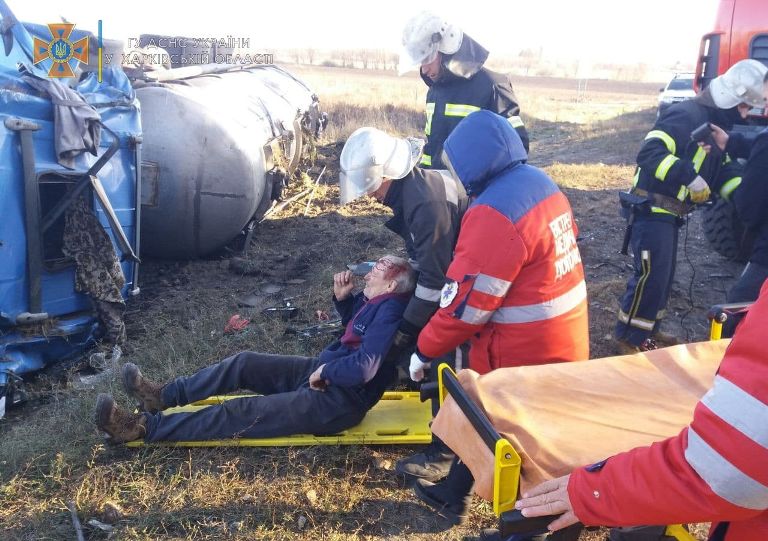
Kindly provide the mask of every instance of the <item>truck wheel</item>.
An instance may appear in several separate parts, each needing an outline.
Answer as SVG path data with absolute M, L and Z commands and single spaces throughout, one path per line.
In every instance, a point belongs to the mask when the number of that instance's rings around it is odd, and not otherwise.
M 737 214 L 734 206 L 724 199 L 718 199 L 714 204 L 706 207 L 703 211 L 703 229 L 706 238 L 715 251 L 726 258 L 739 262 L 746 262 L 751 252 L 753 241 L 753 237 L 746 229 Z

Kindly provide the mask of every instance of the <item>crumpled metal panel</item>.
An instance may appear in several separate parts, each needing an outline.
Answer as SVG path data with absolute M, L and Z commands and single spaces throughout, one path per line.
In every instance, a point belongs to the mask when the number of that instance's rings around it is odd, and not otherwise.
M 58 165 L 55 157 L 52 103 L 22 81 L 18 64 L 39 75 L 47 76 L 46 62 L 34 66 L 31 57 L 32 38 L 20 23 L 5 33 L 13 36 L 12 47 L 8 55 L 0 48 L 0 395 L 9 378 L 33 371 L 81 352 L 92 343 L 95 318 L 91 315 L 89 299 L 74 290 L 74 265 L 63 259 L 55 264 L 45 264 L 40 276 L 42 309 L 49 319 L 25 326 L 17 325 L 17 317 L 30 311 L 29 280 L 27 273 L 27 235 L 41 235 L 41 231 L 26 231 L 24 176 L 19 133 L 8 129 L 4 123 L 7 118 L 17 118 L 37 124 L 40 130 L 32 132 L 35 176 L 49 178 L 59 175 L 82 175 L 97 161 L 97 156 L 86 154 L 76 157 L 74 171 Z M 131 245 L 135 248 L 138 234 L 136 207 L 137 184 L 136 151 L 131 139 L 141 135 L 139 108 L 125 74 L 113 73 L 101 83 L 88 79 L 76 87 L 101 114 L 102 122 L 120 138 L 120 148 L 98 173 L 108 198 Z M 122 292 L 125 297 L 135 287 L 134 278 L 137 266 L 126 260 L 122 265 L 127 283 Z M 100 205 L 93 204 L 100 221 L 114 241 L 114 235 Z M 0 14 L 6 22 L 12 15 L 7 5 L 0 0 Z M 98 155 L 105 153 L 111 141 L 109 137 L 103 137 Z

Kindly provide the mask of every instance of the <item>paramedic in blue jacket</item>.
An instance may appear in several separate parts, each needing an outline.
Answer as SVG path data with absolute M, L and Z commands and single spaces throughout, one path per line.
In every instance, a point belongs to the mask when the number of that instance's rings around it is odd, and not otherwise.
M 315 358 L 250 352 L 242 352 L 201 370 L 189 377 L 180 377 L 163 386 L 145 379 L 134 364 L 125 364 L 122 371 L 126 392 L 141 402 L 142 413 L 133 414 L 116 406 L 111 396 L 102 393 L 97 399 L 96 424 L 117 443 L 143 438 L 146 442 L 163 441 L 189 441 L 234 438 L 261 438 L 285 436 L 298 433 L 332 434 L 357 425 L 381 397 L 386 387 L 395 379 L 395 365 L 384 360 L 415 285 L 414 272 L 405 259 L 387 255 L 377 261 L 373 269 L 365 277 L 365 289 L 353 296 L 353 276 L 348 270 L 334 275 L 334 302 L 345 326 L 344 334 Z M 227 393 L 245 388 L 260 395 L 233 399 L 195 412 L 161 415 L 160 411 L 169 407 L 185 405 L 214 395 Z

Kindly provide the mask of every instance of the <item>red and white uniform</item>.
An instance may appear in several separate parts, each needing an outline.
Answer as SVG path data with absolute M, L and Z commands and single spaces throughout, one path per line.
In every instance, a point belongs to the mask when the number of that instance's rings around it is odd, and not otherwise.
M 713 386 L 696 406 L 692 423 L 676 437 L 614 456 L 603 463 L 573 471 L 567 489 L 577 517 L 586 525 L 625 525 L 681 523 L 714 521 L 710 539 L 721 541 L 768 541 L 768 354 L 765 347 L 768 324 L 768 282 L 766 282 L 758 299 L 739 328 L 722 361 Z
M 568 200 L 549 177 L 540 170 L 519 162 L 492 179 L 473 202 L 463 218 L 454 257 L 446 273 L 449 283 L 443 288 L 440 308 L 419 335 L 418 350 L 427 357 L 437 358 L 470 339 L 469 367 L 482 374 L 496 368 L 588 359 L 589 355 L 588 320 L 584 273 L 576 241 L 577 229 Z

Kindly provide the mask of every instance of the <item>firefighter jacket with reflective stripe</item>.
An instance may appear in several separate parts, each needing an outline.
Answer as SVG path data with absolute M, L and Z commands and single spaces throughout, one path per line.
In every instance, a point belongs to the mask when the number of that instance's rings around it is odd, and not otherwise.
M 469 366 L 481 374 L 502 366 L 515 366 L 587 359 L 589 354 L 586 289 L 579 250 L 576 244 L 577 229 L 569 203 L 552 180 L 542 171 L 520 161 L 526 155 L 514 130 L 499 116 L 484 111 L 469 117 L 446 141 L 446 152 L 464 186 L 485 186 L 464 214 L 454 257 L 447 271 L 448 282 L 443 290 L 439 309 L 419 335 L 418 350 L 426 356 L 434 359 L 470 339 Z
M 446 171 L 429 171 L 416 167 L 403 179 L 393 181 L 383 202 L 393 210 L 394 216 L 384 225 L 405 240 L 409 257 L 419 272 L 416 289 L 405 311 L 402 329 L 414 335 L 422 328 L 437 309 L 441 290 L 445 282 L 445 273 L 451 260 L 458 233 L 461 218 L 468 206 L 468 199 L 463 186 Z
M 756 236 L 751 255 L 749 261 L 768 267 L 768 130 L 764 130 L 757 137 L 751 145 L 742 134 L 731 134 L 727 149 L 738 158 L 749 158 L 743 170 L 741 183 L 733 193 L 731 200 L 735 205 L 739 216 L 744 223 Z
M 724 537 L 713 536 L 718 540 L 739 541 L 763 541 L 768 538 L 768 358 L 765 353 L 765 323 L 768 319 L 768 283 L 766 283 L 727 349 L 712 387 L 696 406 L 692 423 L 676 437 L 617 455 L 595 466 L 575 470 L 570 477 L 568 492 L 577 517 L 586 525 L 624 525 L 732 521 L 728 524 L 713 525 L 713 530 L 726 533 Z
M 691 133 L 706 122 L 714 123 L 725 130 L 730 130 L 738 113 L 734 110 L 723 110 L 705 104 L 705 100 L 693 99 L 674 104 L 662 113 L 650 132 L 646 136 L 637 158 L 637 168 L 634 180 L 634 185 L 649 192 L 657 193 L 682 201 L 688 200 L 688 185 L 699 175 L 709 184 L 713 193 L 718 194 L 724 187 L 726 192 L 733 187 L 733 183 L 725 186 L 728 181 L 737 176 L 728 165 L 731 161 L 727 153 L 720 152 L 714 144 L 712 150 L 708 155 L 691 137 Z M 663 214 L 672 214 L 668 211 L 654 207 L 654 211 Z M 721 193 L 726 197 L 729 193 Z
M 441 78 L 436 83 L 421 75 L 429 89 L 427 95 L 425 132 L 427 139 L 421 163 L 422 167 L 441 169 L 446 168 L 440 159 L 444 141 L 462 119 L 472 112 L 482 109 L 491 111 L 505 117 L 512 127 L 516 129 L 527 151 L 528 147 L 528 135 L 520 116 L 520 109 L 509 76 L 491 71 L 485 68 L 481 68 L 469 78 L 458 76 L 445 69 Z

